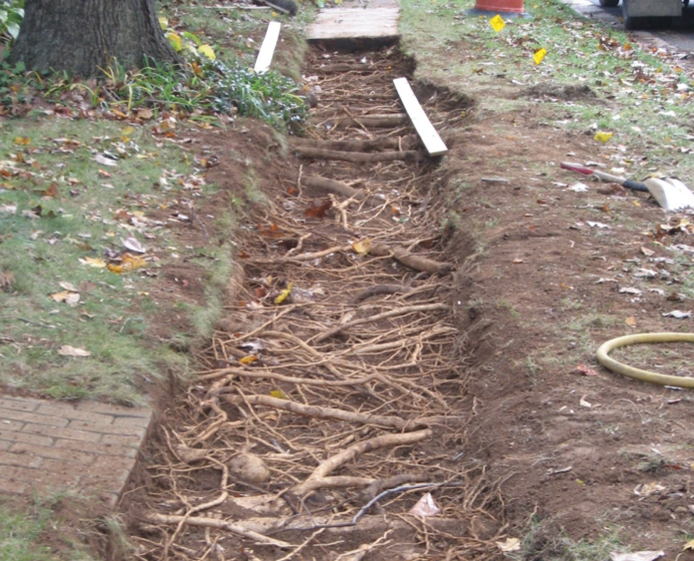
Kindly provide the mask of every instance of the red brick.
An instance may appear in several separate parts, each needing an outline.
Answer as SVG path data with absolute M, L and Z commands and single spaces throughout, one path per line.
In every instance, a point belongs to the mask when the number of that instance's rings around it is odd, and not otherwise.
M 0 419 L 12 420 L 39 424 L 56 427 L 64 427 L 68 425 L 68 420 L 62 417 L 45 415 L 40 415 L 35 412 L 31 412 L 11 410 L 0 410 Z
M 150 420 L 149 418 L 135 417 L 115 417 L 114 421 L 114 425 L 120 427 L 148 427 Z
M 63 449 L 79 451 L 97 455 L 114 456 L 133 458 L 136 456 L 138 450 L 137 443 L 127 447 L 119 445 L 114 445 L 98 443 L 85 442 L 81 442 L 77 440 L 66 440 L 58 439 L 55 443 L 55 447 Z
M 55 446 L 39 446 L 21 443 L 14 443 L 9 451 L 17 453 L 25 453 L 41 457 L 61 460 L 76 463 L 89 463 L 94 461 L 94 456 L 89 454 Z
M 19 421 L 11 420 L 4 419 L 0 418 L 0 431 L 6 432 L 7 431 L 18 431 L 22 429 L 25 423 Z
M 51 403 L 41 404 L 36 413 L 62 417 L 71 420 L 79 420 L 88 421 L 96 424 L 109 425 L 113 423 L 114 417 L 110 415 L 93 412 L 77 410 L 73 405 L 63 405 Z
M 100 443 L 104 444 L 127 447 L 135 446 L 139 446 L 142 439 L 136 436 L 128 436 L 112 435 L 106 434 L 102 436 Z
M 49 459 L 44 460 L 39 470 L 35 470 L 36 474 L 28 483 L 30 487 L 41 489 L 54 489 L 68 487 L 75 487 L 79 482 L 84 473 L 84 470 L 72 463 Z
M 126 436 L 136 436 L 139 438 L 143 438 L 145 431 L 145 427 L 128 427 L 106 426 L 85 421 L 79 420 L 70 420 L 68 426 L 68 428 L 87 431 Z
M 29 479 L 27 469 L 8 466 L 0 465 L 0 488 L 3 492 L 14 493 L 18 494 L 24 492 L 25 488 L 25 482 Z
M 42 462 L 42 458 L 29 453 L 16 453 L 8 451 L 0 451 L 0 465 L 7 466 L 13 466 L 29 468 L 36 468 L 40 466 Z
M 77 410 L 84 411 L 90 411 L 106 415 L 135 417 L 148 418 L 151 414 L 151 409 L 146 407 L 138 408 L 133 408 L 86 401 L 82 401 L 77 406 Z
M 19 481 L 14 481 L 0 476 L 0 493 L 11 494 L 22 494 L 25 490 L 26 486 Z
M 15 442 L 19 442 L 43 446 L 51 446 L 54 442 L 52 438 L 49 437 L 23 433 L 18 430 L 12 432 L 3 430 L 0 428 L 0 441 Z M 1 428 L 5 425 L 0 424 Z
M 40 406 L 41 402 L 34 400 L 12 398 L 4 397 L 0 399 L 0 409 L 10 409 L 30 412 L 35 410 Z
M 65 428 L 49 427 L 49 426 L 34 424 L 28 424 L 23 428 L 23 432 L 57 438 L 97 442 L 101 439 L 101 433 L 83 431 Z

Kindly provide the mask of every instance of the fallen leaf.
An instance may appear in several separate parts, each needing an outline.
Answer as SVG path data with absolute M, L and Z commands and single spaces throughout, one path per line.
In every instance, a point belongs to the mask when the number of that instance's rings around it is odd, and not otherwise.
M 79 258 L 80 263 L 96 268 L 102 268 L 106 267 L 106 263 L 102 259 L 98 258 L 84 257 L 86 258 Z
M 579 405 L 586 408 L 592 408 L 592 404 L 586 400 L 585 401 L 585 396 L 583 397 L 581 397 L 579 401 Z
M 55 293 L 50 295 L 50 298 L 56 302 L 65 303 L 71 306 L 75 306 L 79 303 L 80 299 L 79 293 L 66 290 L 61 292 Z
M 683 547 L 683 551 L 690 550 L 694 551 L 694 540 L 689 540 Z
M 121 241 L 126 248 L 131 251 L 142 254 L 146 253 L 146 250 L 138 240 L 131 234 L 125 239 L 121 239 Z
M 65 356 L 78 357 L 85 357 L 92 356 L 90 352 L 84 349 L 80 348 L 76 348 L 69 345 L 63 345 L 58 349 L 58 354 Z
M 510 552 L 519 551 L 521 548 L 521 541 L 517 538 L 512 538 L 510 537 L 503 541 L 496 541 L 495 543 L 500 550 L 505 553 Z
M 640 289 L 633 287 L 623 287 L 619 289 L 619 293 L 627 294 L 640 295 L 643 293 Z
M 327 211 L 331 208 L 332 204 L 330 200 L 328 200 L 318 205 L 315 201 L 312 201 L 308 208 L 305 211 L 305 215 L 309 217 L 317 218 L 321 218 L 325 217 Z
M 202 54 L 210 60 L 215 60 L 216 56 L 213 49 L 208 44 L 204 44 L 199 47 L 198 48 L 198 52 Z
M 285 289 L 281 291 L 279 295 L 274 299 L 274 303 L 277 305 L 281 304 L 283 302 L 289 297 L 293 283 L 293 281 L 290 281 Z
M 666 490 L 666 487 L 657 482 L 650 482 L 652 483 L 638 485 L 634 490 L 634 493 L 638 496 L 648 496 Z
M 679 310 L 673 310 L 673 311 L 666 313 L 662 313 L 663 318 L 664 317 L 671 317 L 677 319 L 686 319 L 691 317 L 691 311 L 684 312 Z
M 599 373 L 595 370 L 585 365 L 581 364 L 576 367 L 576 370 L 584 375 L 589 376 L 597 376 Z
M 609 229 L 611 228 L 609 225 L 599 222 L 590 221 L 586 221 L 590 228 Z
M 625 320 L 625 324 L 631 327 L 635 327 L 637 322 L 633 316 L 630 317 L 629 317 Z
M 594 139 L 603 142 L 608 142 L 613 135 L 613 133 L 611 132 L 599 131 L 595 133 Z
M 252 363 L 258 360 L 258 357 L 255 355 L 249 355 L 240 359 L 239 362 L 244 365 L 247 365 Z
M 101 154 L 97 154 L 94 156 L 94 160 L 98 163 L 102 165 L 111 166 L 117 166 L 117 161 L 113 159 L 107 157 Z
M 289 400 L 289 397 L 280 389 L 275 389 L 270 391 L 271 396 L 276 398 L 285 400 Z
M 143 267 L 148 263 L 141 257 L 132 255 L 128 253 L 123 253 L 121 264 L 108 264 L 107 267 L 109 271 L 118 274 L 122 274 Z
M 352 246 L 355 252 L 360 255 L 367 255 L 371 248 L 371 243 L 368 237 L 353 243 Z

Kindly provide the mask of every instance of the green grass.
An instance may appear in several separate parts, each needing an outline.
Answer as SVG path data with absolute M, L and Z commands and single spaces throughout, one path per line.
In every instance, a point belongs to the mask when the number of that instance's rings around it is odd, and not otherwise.
M 61 560 L 80 561 L 95 561 L 88 546 L 75 536 L 74 529 L 60 514 L 62 508 L 70 508 L 78 502 L 83 503 L 85 499 L 61 492 L 56 492 L 41 498 L 35 497 L 21 509 L 7 499 L 0 498 L 0 561 L 57 561 Z M 111 520 L 108 516 L 102 523 L 107 526 L 110 541 L 117 545 L 117 533 L 110 531 Z M 55 551 L 55 544 L 60 544 L 60 551 Z M 96 530 L 85 527 L 81 532 Z M 91 525 L 98 521 L 90 520 L 86 524 Z M 50 542 L 51 546 L 43 545 Z
M 542 559 L 546 561 L 604 561 L 610 558 L 610 553 L 616 551 L 622 552 L 627 550 L 621 542 L 617 530 L 612 530 L 595 540 L 582 539 L 577 541 L 571 539 L 563 532 L 557 532 L 549 520 L 541 520 L 533 519 L 528 526 L 521 541 L 521 551 L 507 555 L 517 561 L 528 561 L 536 559 Z
M 403 49 L 418 60 L 416 77 L 436 83 L 445 83 L 449 88 L 478 97 L 477 119 L 521 110 L 532 98 L 541 98 L 546 102 L 536 107 L 548 123 L 583 134 L 593 124 L 614 135 L 604 150 L 619 144 L 628 146 L 627 154 L 647 154 L 646 160 L 631 160 L 616 153 L 611 155 L 616 165 L 627 167 L 631 175 L 646 176 L 654 166 L 663 174 L 690 175 L 694 172 L 694 159 L 686 157 L 681 151 L 690 147 L 688 126 L 694 118 L 694 104 L 691 93 L 694 83 L 673 61 L 656 52 L 642 51 L 631 46 L 627 35 L 605 24 L 579 17 L 558 0 L 539 0 L 525 3 L 525 8 L 533 17 L 508 20 L 500 33 L 493 30 L 486 17 L 468 15 L 465 11 L 474 6 L 473 0 L 402 0 L 403 14 L 401 24 Z M 563 87 L 585 86 L 588 91 L 562 98 Z M 547 55 L 539 66 L 534 63 L 532 56 L 540 48 L 547 49 Z M 451 64 L 451 56 L 455 56 L 456 64 Z
M 186 361 L 165 346 L 145 343 L 148 321 L 142 319 L 152 315 L 158 305 L 148 294 L 152 274 L 158 274 L 172 258 L 160 253 L 158 262 L 150 262 L 145 268 L 124 275 L 82 264 L 84 259 L 103 259 L 105 249 L 122 250 L 122 240 L 132 234 L 149 249 L 166 247 L 169 234 L 149 213 L 178 195 L 181 186 L 174 186 L 168 192 L 155 187 L 163 174 L 184 178 L 194 173 L 181 151 L 168 143 L 158 146 L 146 130 L 107 121 L 86 122 L 42 118 L 5 122 L 0 143 L 0 168 L 7 175 L 0 185 L 0 208 L 5 208 L 0 225 L 0 270 L 6 282 L 0 294 L 0 383 L 11 388 L 34 390 L 61 399 L 92 397 L 134 404 L 141 400 L 137 386 L 144 375 L 150 380 L 164 363 L 179 371 Z M 79 291 L 80 301 L 74 307 L 51 298 L 64 290 L 60 283 L 69 283 Z M 117 166 L 109 167 L 94 161 L 92 150 L 107 151 L 121 156 Z M 57 352 L 64 344 L 90 351 L 92 356 L 81 358 L 62 356 Z M 125 218 L 135 213 L 146 223 L 138 230 Z M 40 217 L 32 212 L 40 206 Z

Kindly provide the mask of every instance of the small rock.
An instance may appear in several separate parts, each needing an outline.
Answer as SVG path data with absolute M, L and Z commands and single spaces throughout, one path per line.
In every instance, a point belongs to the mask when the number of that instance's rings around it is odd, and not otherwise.
M 270 477 L 270 471 L 264 461 L 259 457 L 253 454 L 247 453 L 242 453 L 231 459 L 228 465 L 230 471 L 233 475 L 246 482 L 257 484 L 266 482 Z

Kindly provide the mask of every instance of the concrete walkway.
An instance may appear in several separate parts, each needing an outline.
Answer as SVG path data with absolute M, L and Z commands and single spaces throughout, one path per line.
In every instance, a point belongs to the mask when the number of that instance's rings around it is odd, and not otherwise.
M 0 397 L 0 493 L 13 494 L 28 494 L 34 491 L 47 492 L 59 490 L 73 490 L 84 496 L 93 496 L 112 506 L 116 504 L 134 466 L 139 448 L 148 430 L 152 416 L 150 408 L 130 408 L 87 402 L 77 404 L 11 397 Z

